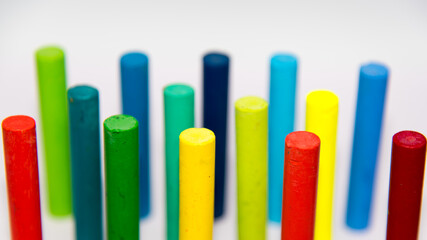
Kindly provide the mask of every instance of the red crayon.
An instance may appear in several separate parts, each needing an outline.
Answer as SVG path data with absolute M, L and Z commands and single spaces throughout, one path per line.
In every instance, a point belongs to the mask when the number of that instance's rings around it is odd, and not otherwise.
M 5 163 L 9 209 L 11 232 L 12 240 L 42 240 L 42 235 L 40 205 L 39 185 L 37 152 L 36 137 L 35 122 L 33 118 L 26 116 L 12 116 L 5 119 L 2 124 Z
M 388 210 L 387 229 L 387 240 L 416 240 L 418 235 L 422 195 L 425 162 L 426 156 L 426 140 L 424 136 L 418 132 L 408 131 L 402 131 L 393 136 L 391 164 Z
M 312 133 L 304 131 L 299 131 L 288 134 L 285 140 L 285 159 L 283 193 L 282 222 L 282 240 L 308 240 L 314 238 L 314 230 L 316 203 L 317 185 L 319 161 L 320 141 L 319 137 Z

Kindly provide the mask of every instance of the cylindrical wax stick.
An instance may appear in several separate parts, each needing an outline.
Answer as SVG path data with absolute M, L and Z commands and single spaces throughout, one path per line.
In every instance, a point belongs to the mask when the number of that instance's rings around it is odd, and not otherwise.
M 391 164 L 387 226 L 387 240 L 416 240 L 418 235 L 418 231 L 420 219 L 422 196 L 424 174 L 426 155 L 426 139 L 421 133 L 410 131 L 403 131 L 393 135 Z
M 88 86 L 77 86 L 68 90 L 68 100 L 70 131 L 71 156 L 73 211 L 75 222 L 75 235 L 77 240 L 103 240 L 102 204 L 101 165 L 100 154 L 99 97 L 98 92 L 95 88 Z
M 180 206 L 179 223 L 179 240 L 212 240 L 213 234 L 214 206 L 215 156 L 215 136 L 213 132 L 204 128 L 190 128 L 182 132 L 179 137 L 179 182 L 180 186 L 179 193 Z
M 203 127 L 210 129 L 215 133 L 216 139 L 215 192 L 215 218 L 222 216 L 224 211 L 224 204 L 226 155 L 227 124 L 228 100 L 229 70 L 229 58 L 227 55 L 220 53 L 208 53 L 203 58 Z
M 282 197 L 284 165 L 284 141 L 286 136 L 294 130 L 295 101 L 297 72 L 297 60 L 295 56 L 288 54 L 278 54 L 271 57 L 270 70 L 270 91 L 269 114 L 269 146 L 268 189 L 268 215 L 270 220 L 276 222 L 281 222 Z
M 71 180 L 69 134 L 67 105 L 66 90 L 65 61 L 64 53 L 60 48 L 54 47 L 46 47 L 39 49 L 36 53 L 39 93 L 45 157 L 48 194 L 49 209 L 51 213 L 56 216 L 63 216 L 71 214 L 72 209 L 71 196 Z
M 166 190 L 166 215 L 167 219 L 166 223 L 167 231 L 167 240 L 179 240 L 179 137 L 180 133 L 186 129 L 194 127 L 194 92 L 193 88 L 187 85 L 179 84 L 173 84 L 165 87 L 164 92 L 165 141 Z
M 378 147 L 380 142 L 381 128 L 388 76 L 388 69 L 383 65 L 372 63 L 361 66 L 360 70 L 359 83 L 353 144 L 351 170 L 348 198 L 346 222 L 349 227 L 356 229 L 363 229 L 368 226 L 369 220 L 373 186 L 378 152 Z
M 38 240 L 42 240 L 42 230 L 40 204 L 39 183 L 37 151 L 35 121 L 32 117 L 18 115 L 9 117 L 2 121 L 2 126 L 5 164 L 9 209 L 9 213 L 11 233 L 11 240 L 25 240 L 29 239 Z
M 332 235 L 333 198 L 335 163 L 337 126 L 338 118 L 338 98 L 333 92 L 326 90 L 317 90 L 309 93 L 306 100 L 306 131 L 314 133 L 320 138 L 322 146 L 320 152 L 317 196 L 315 230 L 315 240 L 324 240 L 331 239 Z
M 107 118 L 104 122 L 104 139 L 105 161 L 105 176 L 107 227 L 107 240 L 118 240 L 127 239 L 125 240 L 139 239 L 139 173 L 138 134 L 138 122 L 134 117 L 127 115 L 117 115 Z
M 266 101 L 258 97 L 252 97 L 250 96 L 241 98 L 235 102 L 236 145 L 237 183 L 237 200 L 238 222 L 238 236 L 240 240 L 261 240 L 266 239 L 267 205 L 267 143 L 268 121 L 268 105 Z
M 320 146 L 320 141 L 319 137 L 312 133 L 303 131 L 291 132 L 286 138 L 285 143 L 285 170 L 283 184 L 283 198 L 282 231 L 282 240 L 309 240 L 314 238 L 314 234 L 317 185 Z
M 123 114 L 130 115 L 136 118 L 139 124 L 139 139 L 140 143 L 139 148 L 140 183 L 139 181 L 140 190 L 139 191 L 140 195 L 139 199 L 140 203 L 140 217 L 143 218 L 149 214 L 150 210 L 150 196 L 149 145 L 149 71 L 148 66 L 149 62 L 148 58 L 145 54 L 137 52 L 131 52 L 122 56 L 120 62 L 121 71 L 122 97 Z

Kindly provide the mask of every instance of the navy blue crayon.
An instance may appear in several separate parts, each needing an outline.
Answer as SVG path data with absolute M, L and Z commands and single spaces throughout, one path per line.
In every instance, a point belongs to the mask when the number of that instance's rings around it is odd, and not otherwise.
M 215 218 L 222 217 L 224 210 L 224 192 L 225 176 L 226 154 L 227 121 L 228 97 L 229 73 L 229 57 L 221 53 L 208 53 L 203 58 L 203 126 L 213 131 L 216 138 L 215 163 L 215 173 L 214 214 Z
M 143 218 L 149 215 L 150 209 L 149 155 L 149 91 L 148 58 L 145 54 L 137 52 L 130 52 L 122 56 L 120 61 L 121 71 L 122 97 L 123 114 L 130 115 L 136 118 L 139 123 L 139 135 L 140 143 L 139 147 L 140 189 L 139 193 L 140 195 L 140 217 Z
M 350 181 L 348 197 L 347 213 L 346 222 L 349 227 L 355 229 L 365 229 L 369 223 L 372 195 L 378 151 L 380 140 L 383 113 L 388 77 L 388 69 L 383 65 L 375 63 L 369 63 L 361 67 L 360 72 L 355 124 L 352 157 Z
M 75 221 L 76 240 L 103 240 L 102 204 L 101 171 L 100 146 L 99 97 L 98 92 L 95 88 L 88 86 L 76 86 L 68 90 L 68 101 L 69 117 L 71 160 L 72 182 L 72 194 L 73 212 Z

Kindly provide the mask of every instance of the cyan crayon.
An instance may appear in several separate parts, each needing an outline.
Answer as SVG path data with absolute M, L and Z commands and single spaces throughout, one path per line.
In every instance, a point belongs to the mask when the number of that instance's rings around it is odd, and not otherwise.
M 270 87 L 269 132 L 269 158 L 268 201 L 269 207 L 268 212 L 270 221 L 277 222 L 281 222 L 282 204 L 283 178 L 284 170 L 284 149 L 286 136 L 294 130 L 295 103 L 297 79 L 297 58 L 291 54 L 280 53 L 273 56 L 270 63 Z

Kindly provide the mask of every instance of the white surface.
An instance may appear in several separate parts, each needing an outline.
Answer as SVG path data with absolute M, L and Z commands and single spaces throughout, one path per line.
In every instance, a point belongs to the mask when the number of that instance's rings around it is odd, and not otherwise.
M 190 83 L 196 90 L 197 125 L 201 123 L 201 56 L 208 50 L 216 49 L 228 52 L 232 56 L 229 120 L 228 176 L 226 216 L 215 224 L 215 240 L 236 239 L 234 116 L 232 104 L 237 98 L 250 94 L 268 97 L 268 58 L 273 52 L 283 50 L 298 54 L 300 61 L 299 68 L 297 130 L 304 129 L 304 99 L 307 92 L 318 87 L 334 90 L 340 98 L 340 106 L 334 213 L 334 239 L 355 239 L 376 240 L 385 238 L 391 139 L 393 133 L 407 128 L 427 134 L 426 88 L 427 72 L 426 62 L 427 50 L 427 2 L 423 0 L 377 1 L 362 0 L 348 1 L 200 1 L 68 1 L 12 1 L 0 0 L 0 119 L 15 114 L 26 114 L 39 119 L 37 91 L 33 52 L 42 45 L 53 43 L 63 46 L 66 51 L 68 86 L 85 83 L 98 87 L 100 94 L 102 119 L 120 112 L 118 65 L 119 55 L 128 50 L 143 50 L 150 55 L 151 127 L 152 215 L 141 223 L 141 239 L 164 239 L 164 182 L 162 89 L 165 84 L 176 82 Z M 382 61 L 390 67 L 391 73 L 381 151 L 378 167 L 371 228 L 367 231 L 355 232 L 347 229 L 344 224 L 358 73 L 360 64 L 372 60 Z M 71 219 L 53 220 L 46 214 L 43 164 L 40 165 L 43 215 L 43 231 L 45 239 L 73 239 L 73 227 Z M 9 239 L 9 231 L 3 158 L 0 165 L 0 239 Z M 427 208 L 424 208 L 420 229 L 420 239 L 427 239 Z M 280 228 L 270 224 L 269 239 L 280 239 Z M 39 140 L 39 162 L 43 163 L 42 144 Z

